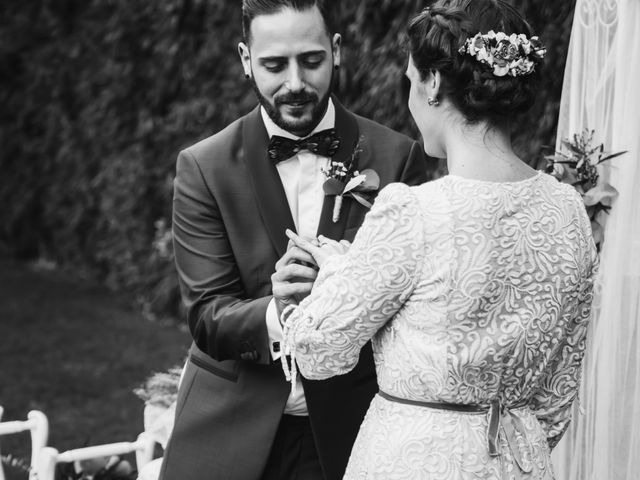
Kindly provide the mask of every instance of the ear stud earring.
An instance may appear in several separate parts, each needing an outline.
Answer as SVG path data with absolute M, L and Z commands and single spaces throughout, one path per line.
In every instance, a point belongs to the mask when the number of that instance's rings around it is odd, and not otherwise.
M 437 106 L 439 105 L 439 101 L 437 98 L 429 97 L 428 96 L 427 102 L 429 106 Z

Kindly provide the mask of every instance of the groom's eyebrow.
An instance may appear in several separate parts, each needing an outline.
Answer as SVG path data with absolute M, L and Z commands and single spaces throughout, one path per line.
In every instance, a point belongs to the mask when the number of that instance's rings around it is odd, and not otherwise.
M 313 56 L 316 55 L 326 55 L 326 51 L 324 50 L 313 50 L 311 51 L 306 51 L 300 54 L 299 57 Z
M 319 55 L 326 56 L 327 52 L 324 50 L 313 50 L 309 51 L 306 51 L 296 56 L 299 58 L 304 58 Z M 261 56 L 257 59 L 262 62 L 277 61 L 289 58 L 288 56 L 284 55 L 271 55 L 267 56 Z
M 268 56 L 262 56 L 258 57 L 258 60 L 261 61 L 269 61 L 285 59 L 287 58 L 287 56 L 279 55 L 272 55 Z

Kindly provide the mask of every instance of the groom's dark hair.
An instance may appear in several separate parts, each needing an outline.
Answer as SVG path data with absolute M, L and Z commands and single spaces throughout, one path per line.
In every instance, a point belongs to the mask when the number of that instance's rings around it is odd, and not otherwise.
M 322 15 L 327 33 L 330 37 L 335 31 L 335 21 L 333 11 L 331 7 L 331 0 L 242 0 L 242 23 L 244 40 L 248 45 L 250 42 L 250 26 L 254 18 L 260 15 L 266 15 L 278 13 L 285 8 L 289 8 L 298 11 L 304 11 L 312 8 L 316 6 Z

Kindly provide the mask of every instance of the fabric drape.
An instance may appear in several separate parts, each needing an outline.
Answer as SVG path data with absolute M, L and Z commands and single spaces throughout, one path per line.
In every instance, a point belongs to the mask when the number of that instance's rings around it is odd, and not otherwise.
M 605 149 L 614 152 L 626 150 L 626 154 L 615 159 L 601 170 L 602 178 L 609 181 L 619 192 L 605 226 L 600 268 L 596 284 L 595 306 L 584 366 L 580 413 L 576 410 L 573 423 L 553 455 L 558 480 L 617 480 L 637 478 L 640 466 L 640 90 L 637 85 L 640 77 L 640 0 L 577 0 L 563 89 L 557 142 L 587 128 L 595 130 L 595 144 L 604 143 Z

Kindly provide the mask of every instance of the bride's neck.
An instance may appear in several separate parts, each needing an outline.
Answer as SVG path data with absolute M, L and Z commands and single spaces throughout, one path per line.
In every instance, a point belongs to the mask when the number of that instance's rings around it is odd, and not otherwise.
M 481 180 L 494 181 L 517 181 L 529 177 L 535 172 L 518 157 L 513 150 L 510 135 L 507 130 L 491 126 L 484 122 L 470 125 L 463 121 L 455 122 L 448 130 L 445 139 L 448 169 L 450 174 Z

